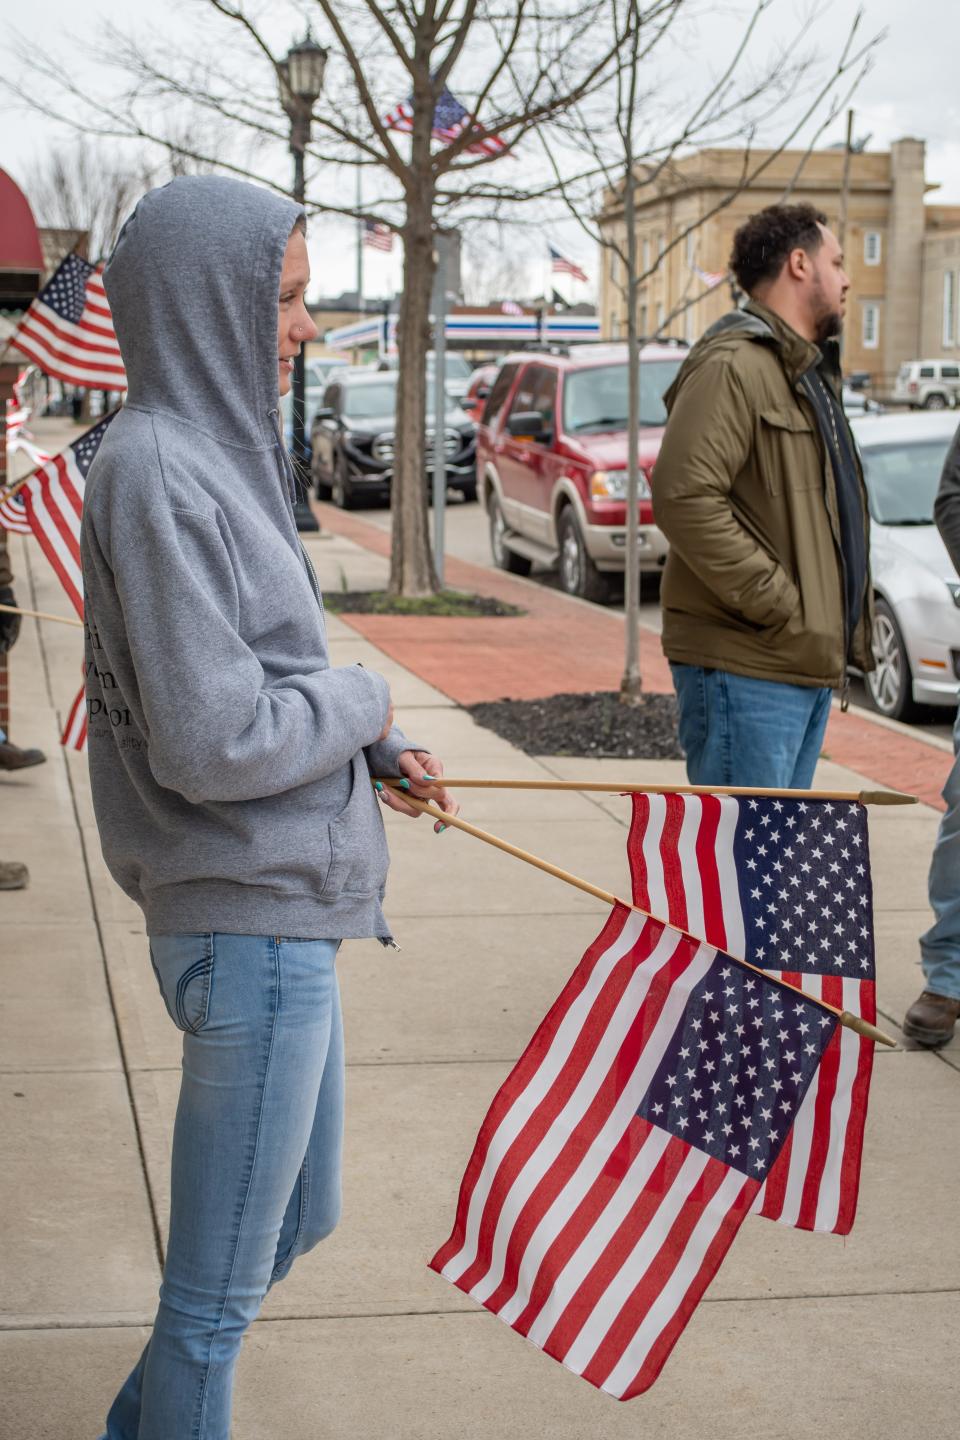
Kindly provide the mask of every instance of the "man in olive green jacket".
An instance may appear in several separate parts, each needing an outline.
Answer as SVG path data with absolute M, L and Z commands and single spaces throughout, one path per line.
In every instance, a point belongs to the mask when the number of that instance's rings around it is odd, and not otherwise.
M 838 243 L 820 214 L 807 205 L 772 206 L 749 219 L 735 236 L 731 267 L 749 302 L 714 325 L 694 347 L 666 396 L 669 418 L 653 478 L 654 514 L 671 547 L 662 584 L 663 648 L 672 665 L 689 778 L 694 784 L 809 788 L 830 709 L 831 688 L 844 686 L 847 665 L 871 668 L 867 508 L 859 457 L 842 409 L 837 344 L 848 284 Z

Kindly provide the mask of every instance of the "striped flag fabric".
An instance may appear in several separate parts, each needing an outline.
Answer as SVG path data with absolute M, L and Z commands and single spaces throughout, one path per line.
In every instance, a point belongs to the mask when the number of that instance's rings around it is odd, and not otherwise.
M 617 905 L 493 1101 L 463 1178 L 452 1234 L 430 1262 L 432 1268 L 574 1373 L 620 1400 L 636 1396 L 651 1386 L 729 1248 L 780 1151 L 838 1021 L 821 1007 L 676 929 Z
M 569 274 L 574 279 L 585 283 L 588 278 L 585 272 L 577 264 L 566 257 L 553 246 L 548 244 L 548 249 L 551 262 L 551 268 L 553 272 Z
M 0 529 L 11 533 L 29 535 L 32 531 L 23 501 L 19 494 L 3 495 L 0 499 Z
M 695 264 L 691 264 L 691 271 L 709 288 L 714 288 L 728 278 L 728 271 L 712 271 L 706 270 Z
M 81 684 L 80 689 L 72 704 L 60 738 L 61 745 L 79 752 L 83 750 L 86 743 L 88 726 L 88 715 L 86 703 L 85 685 Z
M 858 803 L 762 796 L 635 795 L 628 847 L 635 903 L 728 952 L 783 978 L 808 994 L 874 1022 L 876 1010 L 872 893 L 866 808 Z M 804 1101 L 791 1136 L 753 1208 L 763 1216 L 801 1229 L 848 1234 L 855 1217 L 874 1044 L 841 1026 Z
M 394 232 L 388 225 L 368 219 L 364 221 L 363 232 L 363 244 L 368 247 L 389 253 L 393 250 L 394 242 Z
M 102 279 L 102 269 L 72 252 L 62 262 L 27 310 L 10 342 L 39 366 L 41 370 L 73 386 L 117 391 L 126 390 L 126 376 Z
M 83 618 L 83 599 L 79 541 L 83 499 L 87 473 L 105 432 L 114 417 L 115 411 L 99 421 L 61 453 L 44 461 L 19 489 L 31 529 L 45 555 L 53 567 L 78 615 Z
M 436 138 L 452 144 L 468 127 L 479 132 L 478 139 L 466 147 L 467 153 L 495 156 L 505 153 L 508 148 L 505 142 L 497 136 L 488 135 L 448 88 L 444 86 L 435 104 L 431 134 Z M 414 114 L 412 98 L 398 104 L 382 118 L 386 128 L 405 133 L 412 132 Z

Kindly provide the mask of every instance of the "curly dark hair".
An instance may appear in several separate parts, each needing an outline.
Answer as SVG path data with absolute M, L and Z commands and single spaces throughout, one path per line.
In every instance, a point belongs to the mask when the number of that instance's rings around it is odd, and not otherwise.
M 812 255 L 821 247 L 823 237 L 818 227 L 827 225 L 827 217 L 808 203 L 771 205 L 753 215 L 735 232 L 730 260 L 730 267 L 739 286 L 748 294 L 752 294 L 759 284 L 777 279 L 792 249 L 801 248 Z

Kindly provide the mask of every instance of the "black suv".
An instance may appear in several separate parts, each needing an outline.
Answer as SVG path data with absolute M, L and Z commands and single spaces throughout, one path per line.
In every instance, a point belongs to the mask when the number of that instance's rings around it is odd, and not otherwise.
M 396 400 L 398 376 L 395 372 L 376 371 L 338 377 L 326 387 L 321 408 L 315 414 L 311 429 L 311 474 L 320 498 L 330 495 L 340 508 L 350 508 L 361 496 L 388 499 L 393 474 Z M 476 498 L 476 428 L 467 416 L 449 397 L 442 436 L 446 460 L 447 489 L 458 489 L 467 501 Z M 428 395 L 426 458 L 428 470 L 432 471 L 435 426 L 432 417 L 432 395 Z

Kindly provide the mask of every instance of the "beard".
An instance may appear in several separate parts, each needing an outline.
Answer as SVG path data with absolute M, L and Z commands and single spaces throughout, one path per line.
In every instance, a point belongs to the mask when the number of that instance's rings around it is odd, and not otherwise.
M 822 285 L 818 283 L 811 298 L 812 316 L 815 341 L 818 345 L 829 339 L 841 335 L 843 326 L 843 316 L 842 311 L 831 306 L 825 297 Z

